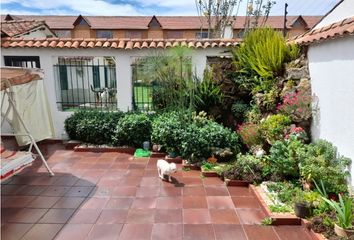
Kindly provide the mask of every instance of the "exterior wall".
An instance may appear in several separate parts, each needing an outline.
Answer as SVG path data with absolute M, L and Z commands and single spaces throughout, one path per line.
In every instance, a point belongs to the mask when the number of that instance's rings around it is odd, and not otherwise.
M 340 21 L 346 18 L 354 16 L 354 0 L 345 0 L 339 5 L 330 13 L 316 25 L 314 29 L 316 29 L 321 28 L 330 24 L 336 22 Z
M 132 110 L 132 73 L 131 64 L 135 58 L 139 57 L 150 56 L 158 51 L 164 51 L 161 49 L 123 50 L 113 49 L 72 49 L 30 48 L 14 48 L 12 49 L 1 49 L 2 60 L 3 60 L 3 56 L 13 55 L 11 56 L 39 56 L 42 69 L 44 70 L 44 80 L 54 125 L 56 138 L 60 138 L 64 130 L 64 120 L 73 113 L 69 112 L 58 111 L 56 95 L 54 66 L 59 56 L 94 56 L 98 57 L 105 56 L 111 56 L 115 58 L 116 62 L 117 96 L 118 108 L 123 111 Z M 195 49 L 191 54 L 194 72 L 201 78 L 206 66 L 207 56 L 217 56 L 225 52 L 226 48 L 210 48 L 206 49 Z M 11 132 L 6 127 L 1 130 L 5 132 Z M 3 66 L 4 61 L 1 61 Z
M 315 114 L 312 126 L 312 134 L 314 139 L 325 139 L 331 142 L 338 147 L 339 153 L 354 160 L 354 106 L 353 108 L 354 99 L 354 36 L 349 36 L 341 38 L 327 41 L 322 43 L 310 46 L 308 54 L 312 88 L 313 93 L 316 97 L 317 110 Z M 351 185 L 354 186 L 354 166 L 352 163 L 351 170 Z
M 113 38 L 125 38 L 125 30 L 113 30 Z
M 72 31 L 72 37 L 75 38 L 95 38 L 95 30 L 91 30 L 89 26 L 83 25 L 77 25 Z
M 183 37 L 183 38 L 190 39 L 194 39 L 196 38 L 196 34 L 197 30 L 184 30 Z
M 291 28 L 290 31 L 289 29 L 287 33 L 289 38 L 291 38 L 298 35 L 305 33 L 307 30 L 305 28 L 301 27 L 297 28 Z
M 148 32 L 148 38 L 157 39 L 162 39 L 164 36 L 163 31 L 160 29 L 149 29 Z
M 52 32 L 46 28 L 44 29 L 46 30 L 39 30 L 39 29 L 28 34 L 27 36 L 27 34 L 20 36 L 26 39 L 33 38 L 47 38 L 45 37 L 50 36 L 54 37 Z

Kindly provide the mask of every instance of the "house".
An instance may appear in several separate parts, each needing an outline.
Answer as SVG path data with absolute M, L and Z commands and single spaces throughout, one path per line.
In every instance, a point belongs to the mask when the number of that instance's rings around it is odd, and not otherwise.
M 312 134 L 314 139 L 325 139 L 337 146 L 340 153 L 350 158 L 354 161 L 354 89 L 354 0 L 342 0 L 309 32 L 295 38 L 295 42 L 308 46 L 309 71 L 310 71 L 312 91 L 315 98 L 314 106 L 316 107 L 312 126 Z M 351 185 L 354 186 L 354 164 L 351 165 Z
M 24 15 L 11 15 L 1 16 L 1 21 L 24 20 L 30 20 L 45 21 L 58 37 L 65 38 L 121 38 L 144 39 L 150 38 L 177 39 L 200 39 L 208 37 L 208 24 L 206 18 L 195 16 L 81 16 L 46 16 Z M 314 26 L 321 18 L 321 16 L 287 16 L 287 33 L 291 37 L 305 32 Z M 241 37 L 248 22 L 252 24 L 254 19 L 243 16 L 237 16 L 231 27 L 228 38 L 237 37 Z M 284 26 L 284 16 L 270 16 L 266 19 L 260 17 L 259 22 L 265 22 L 266 25 L 282 31 Z
M 30 20 L 9 20 L 7 21 L 2 21 L 1 24 L 1 38 L 8 37 L 20 37 L 28 39 L 31 38 L 42 38 L 53 37 L 57 36 L 55 34 L 48 26 L 44 21 Z

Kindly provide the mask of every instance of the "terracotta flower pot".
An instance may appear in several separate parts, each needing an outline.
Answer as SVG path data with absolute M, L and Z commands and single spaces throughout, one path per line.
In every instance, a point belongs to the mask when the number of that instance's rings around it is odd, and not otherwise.
M 352 239 L 354 236 L 354 229 L 344 229 L 336 224 L 334 226 L 334 230 L 335 232 L 338 236 L 347 238 Z

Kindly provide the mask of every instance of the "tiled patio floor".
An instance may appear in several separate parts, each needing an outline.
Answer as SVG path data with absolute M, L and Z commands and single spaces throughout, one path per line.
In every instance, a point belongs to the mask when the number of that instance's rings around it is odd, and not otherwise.
M 2 184 L 1 189 L 2 224 L 1 228 L 2 240 L 27 239 L 62 239 L 66 240 L 93 239 L 127 239 L 131 240 L 146 239 L 188 239 L 192 240 L 225 239 L 295 240 L 311 239 L 303 228 L 295 226 L 270 227 L 259 225 L 264 216 L 257 202 L 245 187 L 225 187 L 222 181 L 216 178 L 201 178 L 199 171 L 178 171 L 174 176 L 176 180 L 175 184 L 160 181 L 157 176 L 156 159 L 133 159 L 130 155 L 114 153 L 81 153 L 65 150 L 60 144 L 42 146 L 50 164 L 57 176 L 49 177 L 39 161 L 33 166 L 24 170 L 21 174 Z

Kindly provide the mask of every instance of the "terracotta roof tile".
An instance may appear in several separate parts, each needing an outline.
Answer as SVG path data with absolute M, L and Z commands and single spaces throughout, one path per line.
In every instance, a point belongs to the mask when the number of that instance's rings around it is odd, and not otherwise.
M 10 37 L 15 37 L 29 32 L 32 30 L 37 28 L 41 26 L 46 26 L 44 21 L 26 20 L 11 20 L 13 21 L 9 21 L 1 22 L 1 31 Z
M 92 29 L 148 29 L 148 25 L 152 18 L 152 16 L 83 16 L 90 24 Z M 192 30 L 201 29 L 207 29 L 208 24 L 206 18 L 201 18 L 197 16 L 155 16 L 163 29 L 171 30 L 194 29 Z M 74 29 L 74 23 L 79 16 L 32 15 L 11 15 L 11 16 L 25 20 L 41 20 L 46 22 L 51 29 Z M 279 29 L 283 28 L 283 16 L 269 16 L 266 25 Z M 321 18 L 321 16 L 301 16 L 304 20 L 309 28 L 312 28 Z M 233 29 L 243 29 L 246 21 L 246 16 L 237 16 L 236 20 L 233 24 Z M 288 28 L 292 28 L 291 24 L 300 16 L 288 16 Z M 1 15 L 1 21 L 4 21 L 6 15 Z M 258 21 L 262 22 L 262 16 Z
M 306 45 L 317 42 L 321 41 L 335 38 L 340 37 L 346 35 L 353 35 L 354 33 L 354 17 L 351 17 L 331 24 L 318 29 L 311 30 L 292 39 L 288 42 L 294 42 L 299 44 Z
M 195 39 L 167 40 L 159 39 L 157 40 L 147 39 L 84 39 L 80 38 L 76 39 L 64 38 L 60 39 L 58 38 L 36 39 L 10 38 L 2 38 L 1 48 L 19 48 L 28 47 L 45 48 L 49 47 L 54 48 L 115 48 L 131 50 L 131 49 L 154 48 L 165 48 L 179 46 L 184 46 L 192 48 L 224 47 L 235 46 L 242 40 L 238 39 L 219 39 L 199 40 Z

